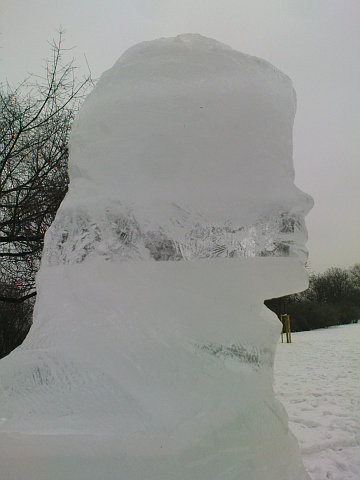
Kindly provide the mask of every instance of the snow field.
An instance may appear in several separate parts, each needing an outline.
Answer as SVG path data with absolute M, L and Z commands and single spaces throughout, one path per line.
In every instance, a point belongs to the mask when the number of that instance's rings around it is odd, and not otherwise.
M 278 344 L 275 360 L 275 382 L 274 387 L 278 397 L 285 407 L 289 416 L 289 425 L 299 441 L 304 464 L 313 480 L 360 480 L 360 324 L 356 324 L 306 332 L 292 333 L 293 344 Z

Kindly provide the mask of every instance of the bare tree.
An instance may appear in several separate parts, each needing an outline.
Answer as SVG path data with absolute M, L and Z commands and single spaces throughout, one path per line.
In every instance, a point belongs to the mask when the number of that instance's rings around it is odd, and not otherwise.
M 359 263 L 354 265 L 349 269 L 350 273 L 351 279 L 355 289 L 360 290 L 360 265 Z
M 305 293 L 306 297 L 320 303 L 336 303 L 352 295 L 354 287 L 349 271 L 347 270 L 336 267 L 332 267 L 322 274 L 312 275 L 310 277 L 310 287 Z
M 76 77 L 76 68 L 73 59 L 63 61 L 69 51 L 63 46 L 64 32 L 59 30 L 58 37 L 50 43 L 51 49 L 51 58 L 46 61 L 44 77 L 32 76 L 13 90 L 8 84 L 0 84 L 0 273 L 1 277 L 0 292 L 0 303 L 21 303 L 36 295 L 34 278 L 38 268 L 45 232 L 51 223 L 68 188 L 68 175 L 67 171 L 69 134 L 74 115 L 87 90 L 92 84 L 90 74 L 79 81 Z

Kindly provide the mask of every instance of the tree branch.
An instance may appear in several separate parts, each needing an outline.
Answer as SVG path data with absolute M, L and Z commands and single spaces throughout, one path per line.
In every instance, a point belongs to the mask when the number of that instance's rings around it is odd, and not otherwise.
M 20 303 L 24 301 L 37 295 L 37 292 L 33 292 L 31 293 L 21 297 L 12 297 L 0 296 L 0 301 L 8 303 Z

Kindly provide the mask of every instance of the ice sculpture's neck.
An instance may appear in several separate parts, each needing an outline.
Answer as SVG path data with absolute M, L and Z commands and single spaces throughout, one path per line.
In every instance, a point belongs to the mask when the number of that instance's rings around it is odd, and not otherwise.
M 80 370 L 70 375 L 75 389 L 78 376 L 84 383 L 83 363 L 91 374 L 87 381 L 96 383 L 85 387 L 98 393 L 100 399 L 104 385 L 102 375 L 107 374 L 107 388 L 115 389 L 114 395 L 118 398 L 132 398 L 128 411 L 125 399 L 121 407 L 127 411 L 114 420 L 117 431 L 140 433 L 144 430 L 168 430 L 184 424 L 202 410 L 208 421 L 225 401 L 230 422 L 240 402 L 247 403 L 250 394 L 270 387 L 273 356 L 280 329 L 278 319 L 272 314 L 264 314 L 263 302 L 270 285 L 281 272 L 275 268 L 280 259 L 255 259 L 210 259 L 190 261 L 169 261 L 109 262 L 101 259 L 54 267 L 43 266 L 38 280 L 40 288 L 37 318 L 23 348 L 33 351 L 40 349 L 52 357 L 54 351 L 63 358 L 67 368 Z M 92 427 L 90 413 L 84 416 L 87 420 L 86 430 Z M 188 431 L 184 426 L 189 442 L 193 435 L 193 427 Z M 70 408 L 74 409 L 72 397 L 64 398 L 64 402 L 70 402 Z M 82 405 L 82 411 L 93 407 L 85 401 Z M 233 392 L 226 401 L 223 392 Z M 40 295 L 45 283 L 47 296 Z M 48 298 L 60 300 L 49 302 Z

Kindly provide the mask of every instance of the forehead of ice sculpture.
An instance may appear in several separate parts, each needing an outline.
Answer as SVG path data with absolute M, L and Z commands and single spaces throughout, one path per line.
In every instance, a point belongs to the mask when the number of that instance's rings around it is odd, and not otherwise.
M 72 179 L 84 177 L 94 182 L 88 194 L 102 193 L 125 202 L 158 206 L 171 202 L 206 213 L 222 215 L 225 207 L 228 217 L 234 218 L 247 209 L 258 210 L 260 205 L 285 203 L 283 210 L 292 210 L 299 201 L 298 191 L 293 185 L 292 146 L 292 128 L 296 102 L 294 90 L 289 78 L 266 61 L 240 53 L 214 40 L 191 34 L 145 42 L 129 49 L 110 70 L 104 73 L 93 92 L 86 101 L 75 123 L 71 143 Z

